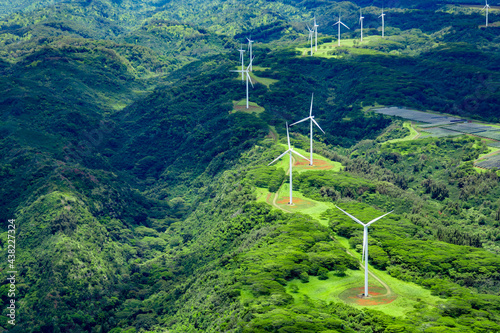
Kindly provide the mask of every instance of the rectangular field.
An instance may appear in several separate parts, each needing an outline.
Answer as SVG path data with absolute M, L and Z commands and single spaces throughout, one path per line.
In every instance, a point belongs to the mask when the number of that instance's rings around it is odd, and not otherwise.
M 496 168 L 500 168 L 500 154 L 497 154 L 482 160 L 476 163 L 475 165 L 482 168 L 489 169 Z
M 464 121 L 459 118 L 435 114 L 403 108 L 397 107 L 386 107 L 382 108 L 373 109 L 374 112 L 390 116 L 394 116 L 415 121 L 438 125 Z
M 494 130 L 498 130 L 498 129 L 491 126 L 482 125 L 478 124 L 470 123 L 456 123 L 458 124 L 448 125 L 443 127 L 443 128 L 469 134 L 477 133 Z
M 488 131 L 475 134 L 482 137 L 484 137 L 496 140 L 500 140 L 500 130 L 495 130 L 497 131 Z
M 435 128 L 428 128 L 421 132 L 423 133 L 425 132 L 430 133 L 430 136 L 434 137 L 438 137 L 455 136 L 462 135 L 462 133 L 455 131 L 450 130 L 442 128 L 437 127 Z

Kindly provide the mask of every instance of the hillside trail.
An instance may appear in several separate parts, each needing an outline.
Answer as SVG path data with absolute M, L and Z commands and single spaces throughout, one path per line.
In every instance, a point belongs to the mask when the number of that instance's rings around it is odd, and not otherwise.
M 280 190 L 283 185 L 283 182 L 282 184 L 278 190 L 275 194 L 272 202 L 273 206 L 279 209 L 289 213 L 293 213 L 292 212 L 282 207 L 278 206 L 276 202 L 278 198 Z M 294 157 L 292 155 L 292 164 L 294 164 L 296 162 Z M 286 173 L 285 175 L 288 176 L 290 172 L 290 168 L 289 168 Z
M 374 297 L 384 297 L 392 295 L 392 291 L 388 285 L 383 281 L 375 275 L 375 274 L 368 270 L 369 275 L 370 275 L 376 280 L 386 289 L 386 293 L 383 295 L 378 295 Z M 349 251 L 350 250 L 346 248 L 346 252 L 353 257 L 356 257 Z M 363 271 L 365 268 L 361 261 L 359 261 L 359 264 Z
M 410 123 L 411 128 L 417 132 L 417 134 L 409 140 L 414 140 L 418 139 L 421 135 L 420 131 L 417 130 L 413 125 L 413 123 Z
M 277 142 L 278 138 L 276 134 L 277 133 L 273 133 L 275 132 L 271 130 L 273 129 L 269 129 L 268 137 L 269 135 L 273 141 L 276 142 Z

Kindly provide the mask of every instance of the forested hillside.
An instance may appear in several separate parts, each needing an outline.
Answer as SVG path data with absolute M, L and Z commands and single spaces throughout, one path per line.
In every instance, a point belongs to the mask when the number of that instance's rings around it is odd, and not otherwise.
M 3 332 L 500 332 L 500 191 L 498 170 L 477 168 L 476 162 L 485 156 L 496 156 L 499 140 L 482 138 L 473 132 L 446 137 L 415 130 L 414 123 L 373 112 L 371 107 L 392 105 L 458 116 L 465 120 L 500 126 L 499 11 L 492 7 L 486 29 L 482 9 L 454 5 L 459 1 L 354 1 L 350 2 L 286 1 L 38 1 L 6 0 L 0 6 L 0 215 L 3 281 L 0 287 L 3 308 L 0 325 Z M 297 204 L 288 206 L 288 157 L 272 166 L 267 165 L 287 149 L 286 125 L 306 117 L 314 94 L 313 115 L 326 134 L 314 129 L 315 168 L 298 158 L 293 161 L 293 190 Z M 335 208 L 336 204 L 366 222 L 388 211 L 394 211 L 369 229 L 372 302 L 359 303 L 347 294 L 364 283 L 360 264 L 363 235 L 359 226 Z M 254 39 L 249 110 L 242 106 L 247 94 L 240 73 L 239 48 L 243 43 L 245 67 L 249 62 L 246 37 Z M 305 123 L 291 127 L 291 146 L 309 157 L 309 130 Z M 306 33 L 315 15 L 319 26 L 318 53 L 311 57 Z M 342 33 L 342 47 L 336 47 L 338 13 L 351 29 Z M 365 42 L 359 42 L 359 8 L 365 17 Z M 382 40 L 379 16 L 384 5 L 387 36 Z M 14 270 L 15 283 L 5 277 Z

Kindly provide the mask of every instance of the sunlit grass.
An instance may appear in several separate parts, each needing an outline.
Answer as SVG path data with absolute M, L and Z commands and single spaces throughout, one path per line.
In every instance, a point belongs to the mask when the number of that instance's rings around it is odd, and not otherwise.
M 412 122 L 404 122 L 403 127 L 409 129 L 410 133 L 410 134 L 403 138 L 394 139 L 384 142 L 384 144 L 391 143 L 395 143 L 399 142 L 408 141 L 416 139 L 419 135 L 419 134 L 413 127 L 411 123 Z
M 233 101 L 233 110 L 230 112 L 233 113 L 238 112 L 261 114 L 265 109 L 257 104 L 257 103 L 249 101 L 249 107 L 247 110 L 246 105 L 246 98 L 238 101 Z
M 364 36 L 361 43 L 359 38 L 349 39 L 341 39 L 340 44 L 340 48 L 346 48 L 349 53 L 358 54 L 383 54 L 385 53 L 376 50 L 354 47 L 356 46 L 360 46 L 368 44 L 370 42 L 381 40 L 381 36 Z M 337 55 L 328 54 L 328 52 L 332 51 L 339 47 L 338 45 L 338 41 L 335 37 L 335 41 L 320 44 L 317 51 L 313 51 L 313 56 L 319 57 L 332 58 L 337 58 Z M 310 56 L 311 47 L 307 47 L 305 48 L 297 48 L 298 51 L 300 51 L 302 56 Z
M 269 88 L 270 85 L 275 83 L 279 81 L 278 80 L 264 77 L 260 77 L 256 76 L 253 72 L 250 72 L 250 76 L 254 83 L 257 82 L 262 84 Z M 256 68 L 254 65 L 254 70 L 256 70 Z
M 294 164 L 292 168 L 293 172 L 301 173 L 307 171 L 314 171 L 329 170 L 337 172 L 342 169 L 341 163 L 332 161 L 320 155 L 313 153 L 313 163 L 317 162 L 316 165 L 310 166 L 308 160 L 306 160 L 301 157 L 294 154 L 293 157 L 293 162 Z M 283 169 L 288 172 L 289 166 L 289 153 L 273 164 L 275 166 Z M 307 158 L 309 158 L 310 154 L 309 152 L 302 149 L 296 148 L 292 148 L 297 152 Z M 288 146 L 280 143 L 284 150 L 288 149 Z
M 297 279 L 290 281 L 287 285 L 286 289 L 294 298 L 296 302 L 301 302 L 305 296 L 310 298 L 324 301 L 343 302 L 339 295 L 347 289 L 364 286 L 364 270 L 346 270 L 346 276 L 342 277 L 337 276 L 332 272 L 328 273 L 328 280 L 320 280 L 316 277 L 311 276 L 308 283 L 304 283 Z M 445 300 L 435 296 L 431 295 L 431 291 L 423 288 L 413 283 L 405 282 L 397 279 L 391 276 L 385 271 L 378 270 L 369 265 L 369 271 L 373 273 L 383 281 L 390 287 L 392 294 L 398 295 L 395 301 L 387 304 L 364 306 L 353 304 L 349 304 L 355 307 L 362 308 L 366 307 L 374 310 L 378 310 L 393 316 L 403 316 L 408 312 L 413 310 L 416 304 L 423 303 L 431 306 L 435 306 Z M 369 278 L 369 287 L 382 287 L 380 283 L 370 275 Z M 335 240 L 348 249 L 349 244 L 347 239 L 337 236 Z M 351 249 L 351 253 L 359 260 L 361 255 Z M 296 293 L 292 292 L 292 286 L 296 286 Z
M 251 78 L 254 85 L 257 82 L 264 85 L 265 85 L 268 89 L 270 85 L 275 83 L 279 81 L 278 80 L 264 77 L 260 77 L 254 74 L 254 72 L 249 72 Z M 271 68 L 257 66 L 253 66 L 253 70 L 256 71 L 264 71 Z M 235 79 L 239 80 L 243 82 L 245 81 L 241 79 L 241 73 L 238 73 L 238 75 Z M 238 70 L 241 70 L 241 65 L 234 67 Z

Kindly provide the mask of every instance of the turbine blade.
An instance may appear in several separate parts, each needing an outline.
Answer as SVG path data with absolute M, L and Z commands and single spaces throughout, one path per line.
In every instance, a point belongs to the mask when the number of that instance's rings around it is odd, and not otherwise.
M 290 125 L 291 126 L 292 126 L 299 123 L 306 121 L 306 120 L 310 119 L 310 117 L 306 117 L 308 118 L 305 118 Z
M 287 133 L 288 147 L 290 148 L 287 150 L 291 150 L 290 140 L 289 135 L 289 128 L 288 123 L 286 123 Z
M 278 160 L 290 151 L 288 150 L 286 151 L 270 163 L 269 162 L 268 166 L 272 164 Z
M 250 62 L 248 66 L 247 65 L 247 70 L 250 70 L 248 69 L 252 66 L 253 62 L 254 58 L 255 60 L 255 56 L 253 56 L 250 60 Z
M 252 82 L 251 78 L 248 71 L 245 71 L 247 75 L 247 78 L 252 86 L 253 89 L 254 87 L 254 86 Z
M 299 153 L 295 151 L 292 149 L 291 148 L 291 152 L 303 158 L 309 162 L 310 164 L 310 160 Z
M 310 117 L 312 117 L 312 113 L 313 101 L 313 92 L 312 94 L 311 100 L 310 113 Z
M 389 214 L 393 212 L 394 211 L 391 211 L 387 213 L 375 219 L 374 219 L 366 224 L 368 226 L 382 218 Z
M 337 208 L 356 222 L 364 226 L 365 226 L 365 224 L 355 217 L 345 211 L 340 208 L 341 207 L 336 206 Z
M 339 22 L 347 28 L 350 29 L 348 26 L 346 26 L 343 22 Z
M 326 134 L 319 125 L 314 118 L 311 118 L 312 120 L 321 131 L 325 134 Z

